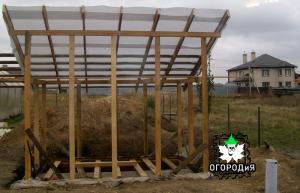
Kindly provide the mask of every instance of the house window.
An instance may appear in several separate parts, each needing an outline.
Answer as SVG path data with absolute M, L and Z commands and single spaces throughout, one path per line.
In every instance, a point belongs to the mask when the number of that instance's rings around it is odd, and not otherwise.
M 282 74 L 282 69 L 279 69 L 278 72 L 278 76 L 280 76 L 281 78 Z
M 279 87 L 283 87 L 283 86 L 282 82 L 280 82 L 278 83 Z
M 291 69 L 285 69 L 285 75 L 286 77 L 290 77 L 291 75 Z
M 269 77 L 269 70 L 262 70 L 262 76 L 265 77 Z
M 269 87 L 270 86 L 270 82 L 262 82 L 262 87 Z
M 291 87 L 291 82 L 289 81 L 287 82 L 286 83 L 286 87 Z

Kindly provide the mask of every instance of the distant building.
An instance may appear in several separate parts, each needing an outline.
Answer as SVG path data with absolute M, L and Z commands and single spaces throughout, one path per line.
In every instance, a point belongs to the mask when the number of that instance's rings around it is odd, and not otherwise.
M 300 87 L 300 74 L 297 74 L 296 72 L 295 77 L 295 85 L 299 87 Z
M 247 62 L 247 54 L 243 54 L 243 64 L 232 68 L 228 70 L 229 82 L 232 83 L 236 83 L 240 87 L 249 87 L 249 82 L 251 87 L 271 87 L 276 88 L 285 87 L 289 87 L 293 88 L 296 87 L 295 80 L 295 70 L 296 66 L 269 55 L 268 54 L 264 54 L 256 58 L 255 52 L 251 52 L 251 61 Z

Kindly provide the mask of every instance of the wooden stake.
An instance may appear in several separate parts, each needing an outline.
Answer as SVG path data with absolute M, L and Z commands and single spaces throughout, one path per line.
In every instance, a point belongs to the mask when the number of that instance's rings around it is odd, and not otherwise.
M 188 83 L 188 137 L 189 151 L 189 155 L 191 155 L 194 151 L 195 150 L 194 143 L 194 133 L 193 116 L 193 85 L 192 83 Z
M 31 117 L 30 119 L 31 114 L 30 110 L 31 102 L 30 100 L 31 96 L 31 37 L 28 32 L 27 34 L 26 32 L 25 39 L 25 47 L 24 68 L 24 128 L 25 130 L 31 127 Z M 24 154 L 25 162 L 25 179 L 27 180 L 31 178 L 31 164 L 30 153 L 28 147 L 29 138 L 25 134 L 24 138 L 24 142 L 25 150 Z
M 156 175 L 161 175 L 161 115 L 160 102 L 161 104 L 160 95 L 160 91 L 161 87 L 160 82 L 160 37 L 155 37 L 155 161 L 156 166 L 155 171 Z
M 183 129 L 182 122 L 183 116 L 182 109 L 183 111 L 182 98 L 182 90 L 180 81 L 177 85 L 177 133 L 178 131 L 177 135 L 178 151 L 179 155 L 180 154 L 182 153 L 183 141 Z
M 143 87 L 144 104 L 144 154 L 145 156 L 148 155 L 148 106 L 147 89 L 147 84 L 145 83 L 144 82 Z
M 117 59 L 116 52 L 117 40 L 117 36 L 112 36 L 111 39 L 111 123 L 112 149 L 112 178 L 118 178 L 118 173 L 117 146 L 117 90 L 116 71 Z
M 206 38 L 201 38 L 201 62 L 202 82 L 202 114 L 203 118 L 202 123 L 202 128 L 203 144 L 207 146 L 208 148 L 209 139 L 209 135 L 208 131 L 209 125 L 209 121 L 208 96 L 208 88 L 207 69 L 207 53 Z M 203 170 L 204 172 L 208 172 L 209 158 L 209 151 L 207 147 L 203 152 Z
M 81 157 L 81 84 L 79 84 L 81 83 L 77 84 L 77 127 L 76 136 L 77 157 Z
M 41 133 L 41 143 L 42 147 L 46 152 L 47 146 L 47 136 L 47 107 L 46 98 L 47 100 L 46 91 L 46 84 L 42 84 L 42 94 L 41 111 L 41 129 L 40 127 Z
M 40 141 L 40 130 L 39 126 L 40 116 L 39 108 L 40 104 L 40 96 L 39 87 L 37 84 L 34 88 L 34 98 L 33 96 L 34 102 L 34 133 L 39 143 Z M 34 163 L 35 167 L 39 168 L 40 166 L 40 154 L 37 148 L 35 146 L 34 151 Z
M 75 66 L 74 62 L 75 48 L 75 37 L 73 36 L 69 36 L 69 155 L 70 179 L 75 179 L 75 119 L 74 98 L 75 90 L 74 92 L 75 76 L 74 78 L 75 73 L 74 66 Z

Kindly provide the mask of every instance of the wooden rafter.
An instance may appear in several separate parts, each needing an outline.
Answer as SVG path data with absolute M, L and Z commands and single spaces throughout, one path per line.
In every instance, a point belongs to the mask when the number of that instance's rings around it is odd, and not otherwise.
M 16 49 L 20 58 L 20 62 L 23 63 L 24 59 L 24 54 L 20 45 L 19 41 L 17 37 L 18 36 L 14 34 L 15 29 L 10 16 L 8 12 L 7 6 L 5 5 L 4 4 L 2 9 L 3 15 L 3 17 L 7 26 L 8 30 L 8 32 L 12 38 L 14 43 L 16 47 Z
M 144 70 L 145 65 L 148 57 L 152 42 L 153 38 L 154 37 L 150 36 L 147 43 L 145 52 L 141 66 L 139 73 L 139 75 L 142 75 Z M 155 16 L 154 14 L 153 22 L 152 26 L 151 31 L 156 31 L 157 26 L 160 16 L 160 9 L 156 9 Z M 137 82 L 135 89 L 137 92 L 139 85 Z M 139 76 L 138 80 L 142 79 Z
M 57 81 L 59 82 L 60 78 L 59 80 L 59 75 L 57 67 L 56 59 L 55 54 L 53 43 L 53 41 L 51 35 L 46 36 L 48 37 L 49 46 L 51 51 L 51 54 L 52 58 L 55 71 L 57 77 Z M 48 19 L 48 16 L 47 11 L 45 5 L 44 7 L 43 5 L 42 10 L 43 19 L 45 27 L 46 30 L 50 30 Z M 61 85 L 62 84 L 58 83 L 59 91 L 60 93 L 61 91 Z
M 121 5 L 120 9 L 119 18 L 118 27 L 118 31 L 121 31 L 123 16 L 123 8 Z M 120 36 L 117 36 L 117 44 L 116 51 L 118 54 L 119 42 Z
M 230 17 L 229 11 L 227 9 L 225 12 L 214 33 L 221 33 L 224 28 L 225 24 L 226 26 L 227 21 Z M 209 41 L 207 45 L 207 52 L 209 53 L 211 50 L 217 39 L 212 37 Z M 199 57 L 199 58 L 193 70 L 192 70 L 190 75 L 192 75 L 192 76 L 196 74 L 200 67 L 201 59 L 201 57 Z
M 167 68 L 165 72 L 165 75 L 168 75 L 170 72 L 174 63 L 182 45 L 184 41 L 185 37 L 180 37 L 180 38 L 176 47 L 173 54 L 169 64 L 168 64 Z M 188 32 L 189 29 L 195 16 L 194 13 L 194 8 L 191 12 L 190 16 L 188 18 L 185 26 L 183 32 Z M 163 87 L 163 84 L 162 85 Z
M 83 36 L 84 52 L 84 59 L 85 73 L 86 78 L 87 76 L 87 56 L 86 41 L 86 36 Z M 81 14 L 82 22 L 83 29 L 84 31 L 86 30 L 85 19 L 86 19 L 85 12 L 85 8 L 83 5 L 80 10 Z M 88 91 L 88 86 L 86 82 L 86 94 Z M 87 78 L 86 79 L 87 81 Z

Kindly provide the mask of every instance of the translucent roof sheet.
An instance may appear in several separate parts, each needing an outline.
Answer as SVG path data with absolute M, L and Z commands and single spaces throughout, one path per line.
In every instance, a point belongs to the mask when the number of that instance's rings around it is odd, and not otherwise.
M 193 32 L 221 32 L 225 26 L 230 14 L 227 10 L 209 9 L 175 8 L 130 7 L 86 6 L 88 7 L 60 7 L 38 6 L 30 7 L 6 6 L 8 14 L 15 30 L 47 30 L 46 23 L 49 25 L 49 30 L 84 30 L 145 31 L 171 31 L 180 32 L 184 31 Z M 110 76 L 110 58 L 111 46 L 110 37 L 98 36 L 76 36 L 75 43 L 75 67 L 77 76 L 85 76 L 85 71 L 88 76 L 93 75 L 106 76 Z M 136 76 L 136 79 L 143 75 L 154 75 L 154 40 L 151 41 L 149 52 L 147 52 L 147 47 L 150 37 L 127 37 L 121 36 L 118 41 L 117 60 L 117 75 L 125 75 Z M 200 51 L 200 38 L 183 38 L 184 40 L 177 55 L 175 51 L 179 43 L 181 38 L 173 37 L 161 37 L 161 75 L 181 75 L 185 76 L 194 75 L 195 66 L 199 66 Z M 32 76 L 56 76 L 49 40 L 47 36 L 32 36 Z M 68 75 L 68 37 L 64 36 L 51 36 L 58 71 L 58 75 L 64 77 Z M 18 36 L 18 40 L 24 54 L 25 40 L 24 36 Z M 167 67 L 170 63 L 173 55 L 176 55 L 174 64 L 172 66 L 170 72 L 166 72 Z M 214 44 L 216 39 L 210 38 L 208 44 Z M 192 18 L 191 22 L 188 21 Z M 21 54 L 16 52 L 17 55 Z

